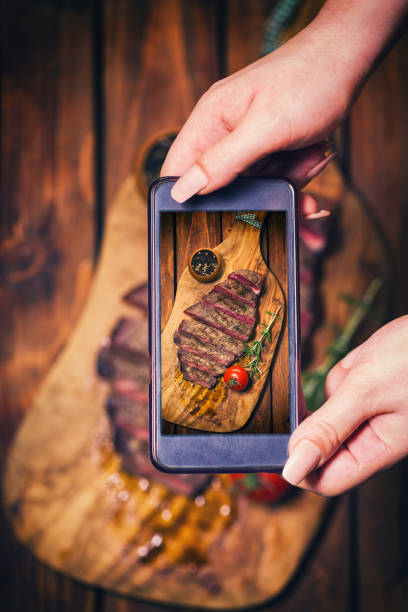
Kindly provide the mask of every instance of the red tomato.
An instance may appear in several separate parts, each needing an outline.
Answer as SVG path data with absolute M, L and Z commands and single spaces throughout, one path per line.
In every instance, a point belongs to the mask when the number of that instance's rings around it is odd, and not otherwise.
M 249 379 L 247 371 L 241 366 L 233 365 L 226 370 L 224 374 L 224 381 L 232 390 L 237 391 L 241 391 L 247 387 Z
M 267 503 L 270 502 L 275 502 L 281 499 L 292 489 L 291 485 L 278 474 L 270 473 L 261 473 L 255 474 L 251 473 L 249 474 L 229 474 L 230 478 L 234 482 L 234 486 L 239 492 L 244 494 L 249 498 L 255 501 Z

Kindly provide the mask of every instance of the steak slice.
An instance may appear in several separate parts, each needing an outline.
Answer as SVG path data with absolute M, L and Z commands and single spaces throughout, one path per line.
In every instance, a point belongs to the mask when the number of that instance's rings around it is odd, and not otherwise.
M 206 325 L 198 321 L 187 319 L 183 319 L 179 327 L 178 332 L 182 333 L 185 337 L 187 335 L 198 340 L 202 343 L 208 346 L 213 345 L 220 351 L 231 353 L 235 359 L 243 353 L 245 347 L 242 341 L 234 338 L 215 328 Z
M 118 322 L 111 333 L 111 344 L 116 347 L 142 354 L 147 359 L 149 359 L 148 343 L 148 323 L 146 319 L 138 319 L 126 318 L 122 317 Z
M 188 349 L 178 350 L 178 356 L 180 363 L 191 366 L 201 371 L 214 376 L 221 376 L 224 372 L 226 368 L 222 365 L 213 361 L 205 355 L 198 355 L 187 348 Z
M 150 366 L 149 362 L 144 355 L 125 350 L 112 346 L 105 346 L 99 352 L 97 360 L 97 370 L 99 375 L 103 378 L 113 381 L 120 379 L 128 379 L 134 381 L 142 388 L 147 388 L 150 380 Z
M 253 271 L 249 270 L 239 270 L 230 274 L 228 278 L 230 278 L 238 281 L 250 289 L 256 294 L 260 294 L 262 288 L 262 284 L 263 278 L 257 273 Z
M 247 324 L 253 326 L 256 321 L 256 309 L 254 305 L 244 304 L 232 298 L 225 295 L 222 295 L 212 290 L 208 295 L 204 296 L 203 302 L 230 316 Z
M 148 284 L 144 283 L 136 287 L 129 291 L 123 298 L 123 300 L 131 305 L 136 307 L 143 311 L 143 312 L 147 312 L 148 306 Z
M 183 332 L 180 328 L 174 333 L 174 341 L 180 348 L 197 355 L 206 356 L 213 361 L 227 367 L 234 361 L 234 354 L 225 350 L 217 348 L 208 343 L 203 342 L 197 338 Z
M 138 439 L 147 441 L 149 439 L 148 422 L 148 403 L 144 401 L 136 401 L 124 396 L 116 394 L 109 397 L 106 403 L 106 410 L 111 420 L 115 427 L 120 427 L 125 430 L 130 434 Z
M 231 278 L 229 278 L 221 283 L 214 286 L 214 290 L 218 293 L 225 294 L 234 299 L 245 304 L 252 305 L 256 306 L 259 294 L 255 293 L 245 285 L 238 281 Z
M 217 383 L 217 379 L 213 376 L 194 367 L 180 362 L 180 368 L 184 378 L 189 381 L 210 389 Z
M 243 322 L 233 318 L 213 308 L 209 305 L 202 302 L 199 302 L 183 311 L 193 318 L 222 331 L 226 334 L 243 341 L 247 341 L 253 333 L 253 327 Z

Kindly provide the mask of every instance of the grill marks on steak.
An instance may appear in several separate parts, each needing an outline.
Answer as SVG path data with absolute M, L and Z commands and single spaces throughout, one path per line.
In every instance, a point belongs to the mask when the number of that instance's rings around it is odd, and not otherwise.
M 251 338 L 256 324 L 257 304 L 262 287 L 263 278 L 255 272 L 248 270 L 241 270 L 231 273 L 227 280 L 217 285 L 199 302 L 183 311 L 196 321 L 183 320 L 175 334 L 174 341 L 180 348 L 178 355 L 181 370 L 184 378 L 207 388 L 212 388 L 217 383 L 217 379 L 231 363 L 241 356 L 245 347 L 244 342 Z
M 215 309 L 210 305 L 203 302 L 200 302 L 183 311 L 195 319 L 220 330 L 226 334 L 243 341 L 247 341 L 252 333 L 252 327 L 245 323 L 231 317 Z
M 244 286 L 248 287 L 251 291 L 257 295 L 259 295 L 261 291 L 262 287 L 262 279 L 258 273 L 248 270 L 240 270 L 234 272 L 229 275 L 229 278 L 241 282 Z
M 240 340 L 227 335 L 215 328 L 206 325 L 196 320 L 183 319 L 176 334 L 181 332 L 185 337 L 186 335 L 195 338 L 205 345 L 210 346 L 216 347 L 218 351 L 228 355 L 232 355 L 233 360 L 241 355 L 244 350 L 244 343 Z
M 227 295 L 235 300 L 244 304 L 252 305 L 256 306 L 258 297 L 259 296 L 246 286 L 240 282 L 232 278 L 228 278 L 227 280 L 215 286 L 214 289 L 215 292 Z
M 226 314 L 246 323 L 252 326 L 256 323 L 256 307 L 253 305 L 244 304 L 230 297 L 220 295 L 219 293 L 213 291 L 203 298 L 204 302 Z
M 218 348 L 202 341 L 195 337 L 185 333 L 179 328 L 174 335 L 174 341 L 181 349 L 196 355 L 206 355 L 215 362 L 227 367 L 234 361 L 234 354 L 228 351 L 218 349 Z

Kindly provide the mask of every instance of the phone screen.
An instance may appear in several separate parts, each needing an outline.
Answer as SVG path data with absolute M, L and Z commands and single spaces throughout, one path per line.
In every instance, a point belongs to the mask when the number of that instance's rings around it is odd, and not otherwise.
M 161 431 L 163 435 L 226 434 L 288 434 L 290 430 L 290 390 L 288 329 L 286 212 L 277 210 L 267 212 L 250 210 L 221 212 L 160 212 L 161 355 Z

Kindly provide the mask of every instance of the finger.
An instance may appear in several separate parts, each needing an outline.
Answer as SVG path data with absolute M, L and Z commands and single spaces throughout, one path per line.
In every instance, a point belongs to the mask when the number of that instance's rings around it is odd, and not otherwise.
M 203 153 L 187 171 L 175 184 L 172 190 L 172 198 L 181 203 L 196 194 L 204 194 L 209 193 L 229 183 L 246 168 L 270 152 L 282 148 L 284 143 L 282 130 L 279 126 L 268 121 L 253 105 L 235 128 Z
M 364 481 L 377 471 L 387 468 L 403 457 L 405 452 L 387 446 L 375 431 L 375 423 L 377 418 L 382 418 L 381 414 L 369 422 L 365 423 L 358 428 L 331 458 L 328 462 L 319 469 L 313 472 L 297 485 L 302 488 L 314 491 L 323 495 L 338 495 Z
M 356 361 L 361 350 L 365 343 L 363 343 L 351 351 L 339 362 L 330 370 L 326 378 L 325 389 L 326 396 L 329 397 L 336 391 L 340 384 L 341 384 Z
M 356 368 L 348 372 L 341 384 L 321 408 L 301 423 L 292 435 L 289 444 L 289 458 L 283 470 L 284 477 L 292 484 L 298 484 L 313 470 L 319 467 L 328 461 L 340 447 L 345 440 L 366 420 L 373 415 L 373 403 L 370 396 L 374 382 L 366 376 L 361 376 Z
M 320 218 L 325 217 L 330 215 L 329 211 L 324 209 L 320 209 L 320 208 L 316 200 L 309 194 L 302 192 L 298 194 L 299 211 L 299 215 L 307 219 L 311 219 L 311 220 Z
M 181 176 L 187 171 L 202 154 L 206 150 L 211 147 L 229 133 L 226 124 L 223 120 L 220 111 L 220 107 L 208 102 L 202 103 L 199 101 L 172 144 L 168 152 L 160 172 L 160 176 Z

